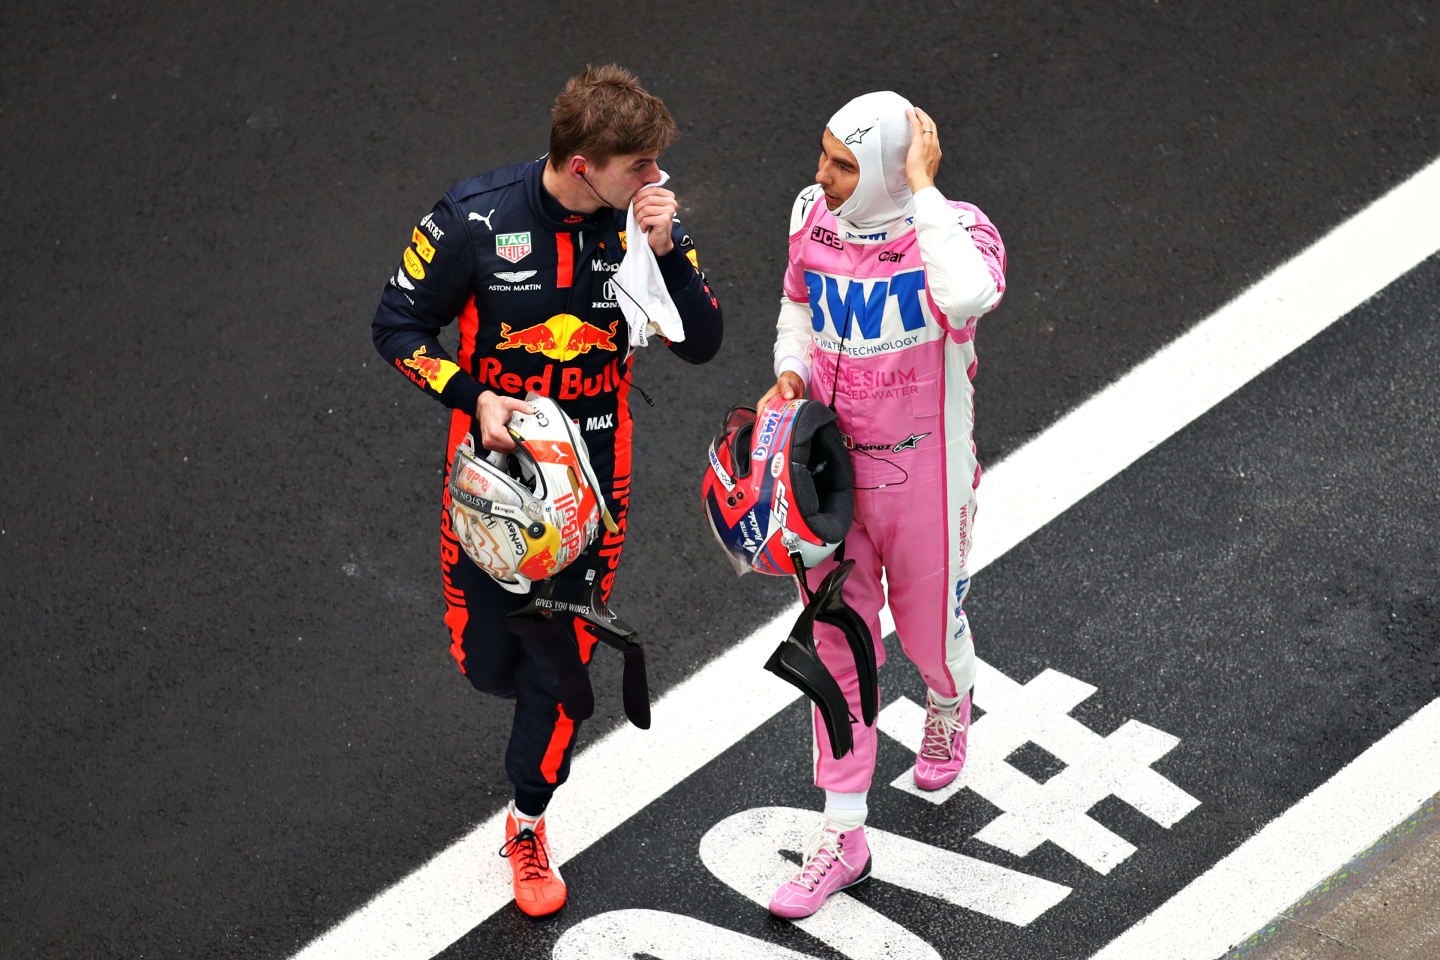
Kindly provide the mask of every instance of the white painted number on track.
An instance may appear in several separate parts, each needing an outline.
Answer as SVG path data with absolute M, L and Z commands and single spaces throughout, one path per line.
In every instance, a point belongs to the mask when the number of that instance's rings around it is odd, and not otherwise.
M 1049 668 L 1023 686 L 979 660 L 974 701 L 987 712 L 972 724 L 967 763 L 960 777 L 939 791 L 920 791 L 908 769 L 890 785 L 937 804 L 968 787 L 1005 812 L 975 834 L 977 839 L 1023 857 L 1045 840 L 1051 841 L 1103 875 L 1134 853 L 1135 847 L 1089 817 L 1085 812 L 1107 796 L 1114 795 L 1167 829 L 1199 805 L 1199 801 L 1148 767 L 1178 744 L 1179 739 L 1132 719 L 1104 738 L 1067 714 L 1097 688 Z M 919 750 L 925 709 L 903 696 L 880 712 L 879 728 L 912 751 Z M 1065 769 L 1041 784 L 1011 766 L 1005 758 L 1030 741 L 1066 763 Z
M 1023 686 L 981 660 L 976 685 L 976 702 L 986 713 L 971 726 L 971 757 L 960 779 L 940 792 L 918 792 L 908 769 L 892 785 L 939 804 L 968 786 L 1003 811 L 974 836 L 980 840 L 1023 857 L 1048 839 L 1099 872 L 1107 873 L 1136 849 L 1085 814 L 1104 797 L 1115 795 L 1167 828 L 1200 804 L 1196 799 L 1148 767 L 1177 744 L 1179 739 L 1131 719 L 1104 738 L 1067 714 L 1097 688 L 1049 668 Z M 1026 926 L 1067 896 L 1071 888 L 866 825 L 872 857 L 872 878 L 1018 926 Z M 803 837 L 818 824 L 816 812 L 786 807 L 749 808 L 726 818 L 706 832 L 700 843 L 700 859 L 715 876 L 762 909 L 777 886 L 797 869 L 780 851 L 799 848 Z M 940 958 L 934 947 L 920 936 L 842 891 L 815 915 L 794 924 L 850 960 Z M 554 957 L 631 957 L 624 949 L 647 952 L 661 960 L 688 958 L 694 931 L 682 918 L 666 913 L 621 910 L 593 928 L 588 920 L 565 934 Z M 880 713 L 879 727 L 911 751 L 918 750 L 925 710 L 903 696 Z M 1005 758 L 1028 741 L 1043 747 L 1067 763 L 1066 769 L 1040 784 L 1008 764 Z M 721 943 L 757 956 L 751 937 L 712 927 Z M 593 952 L 576 938 L 603 932 L 607 939 Z
M 872 853 L 872 880 L 894 885 L 1017 925 L 1026 925 L 1069 894 L 1068 887 L 902 837 L 866 824 L 866 837 Z M 796 873 L 797 866 L 779 854 L 781 849 L 798 849 L 820 820 L 816 811 L 782 807 L 748 809 L 723 820 L 708 831 L 699 844 L 702 862 L 716 877 L 763 909 L 779 884 Z M 901 925 L 843 892 L 833 895 L 821 911 L 794 924 L 851 960 L 907 960 L 940 957 L 933 947 Z
M 557 942 L 552 955 L 555 960 L 633 960 L 639 954 L 662 960 L 814 960 L 810 956 L 686 916 L 654 910 L 628 909 L 605 913 L 587 919 L 568 929 Z

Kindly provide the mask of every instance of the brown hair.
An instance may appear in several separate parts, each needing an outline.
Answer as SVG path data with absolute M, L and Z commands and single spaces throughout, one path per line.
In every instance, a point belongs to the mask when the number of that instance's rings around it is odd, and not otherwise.
M 676 125 L 662 101 L 647 92 L 631 72 L 612 63 L 595 69 L 588 64 L 583 72 L 571 78 L 555 102 L 549 146 L 549 165 L 558 170 L 566 158 L 579 154 L 598 166 L 616 155 L 663 151 L 676 133 Z

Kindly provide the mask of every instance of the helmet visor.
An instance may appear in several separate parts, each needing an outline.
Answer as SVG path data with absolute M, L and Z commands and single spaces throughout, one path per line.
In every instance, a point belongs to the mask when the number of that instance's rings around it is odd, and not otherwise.
M 719 431 L 712 442 L 712 449 L 718 453 L 723 449 L 728 455 L 728 468 L 737 479 L 749 474 L 749 456 L 756 416 L 754 409 L 742 406 L 734 406 L 726 413 Z

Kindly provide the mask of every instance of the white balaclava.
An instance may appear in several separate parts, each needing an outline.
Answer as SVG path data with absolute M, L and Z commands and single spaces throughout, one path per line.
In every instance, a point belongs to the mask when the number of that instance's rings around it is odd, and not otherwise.
M 843 228 L 855 233 L 875 232 L 899 220 L 913 216 L 913 196 L 905 174 L 905 161 L 912 135 L 910 122 L 905 111 L 913 106 L 905 97 L 891 91 L 878 91 L 856 97 L 839 109 L 827 123 L 829 131 L 855 154 L 859 167 L 859 177 L 854 193 L 833 213 Z

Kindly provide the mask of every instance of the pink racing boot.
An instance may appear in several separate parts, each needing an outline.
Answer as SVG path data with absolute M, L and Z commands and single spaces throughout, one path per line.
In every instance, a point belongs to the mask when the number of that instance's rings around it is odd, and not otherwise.
M 916 757 L 913 780 L 920 789 L 935 790 L 950 784 L 958 775 L 966 759 L 968 729 L 970 724 L 971 696 L 968 690 L 954 710 L 947 711 L 935 705 L 927 691 L 927 709 L 921 748 Z
M 826 823 L 807 840 L 804 865 L 797 875 L 780 886 L 769 903 L 769 911 L 776 916 L 794 919 L 807 917 L 815 913 L 830 895 L 865 880 L 870 874 L 870 855 L 863 826 L 842 829 Z

